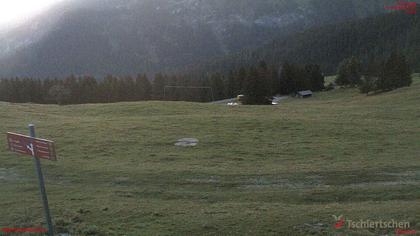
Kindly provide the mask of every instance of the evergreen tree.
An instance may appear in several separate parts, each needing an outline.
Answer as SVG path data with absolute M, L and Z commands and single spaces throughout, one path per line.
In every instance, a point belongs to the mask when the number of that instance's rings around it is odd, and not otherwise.
M 54 103 L 53 99 L 50 98 L 49 93 L 50 90 L 53 85 L 54 87 L 54 81 L 48 78 L 44 80 L 43 79 L 42 90 L 43 97 L 44 103 L 50 104 L 48 103 Z
M 399 84 L 398 82 L 399 87 L 407 87 L 411 86 L 412 82 L 412 73 L 409 62 L 407 60 L 405 56 L 401 54 L 399 57 L 399 66 L 398 66 L 400 77 Z
M 319 65 L 306 65 L 305 68 L 308 80 L 310 81 L 310 90 L 315 91 L 322 91 L 325 87 L 325 78 L 321 71 L 321 69 Z
M 118 93 L 118 97 L 119 97 L 118 101 L 135 101 L 136 99 L 137 94 L 136 93 L 136 85 L 134 79 L 130 76 L 126 76 L 122 78 L 119 78 L 118 81 L 118 85 L 119 83 L 118 89 L 119 87 Z
M 164 89 L 166 85 L 166 76 L 163 75 L 159 73 L 157 74 L 156 74 L 152 85 L 153 99 L 158 100 L 163 100 L 164 98 Z
M 295 88 L 293 92 L 296 93 L 303 90 L 310 90 L 311 88 L 311 83 L 309 75 L 305 69 L 305 68 L 302 67 L 298 65 L 293 65 L 292 69 L 293 73 L 293 78 L 295 82 Z
M 241 67 L 235 75 L 235 81 L 237 81 L 237 89 L 236 91 L 237 95 L 243 94 L 245 89 L 245 81 L 247 74 L 247 70 L 243 67 Z
M 368 95 L 371 92 L 376 90 L 376 83 L 377 79 L 375 77 L 369 76 L 364 76 L 362 79 L 360 84 L 359 87 L 360 92 Z
M 378 83 L 378 79 L 380 75 L 381 67 L 381 65 L 376 62 L 372 57 L 367 64 L 367 65 L 363 73 L 363 76 L 359 89 L 361 93 L 369 94 L 369 93 L 377 90 Z
M 269 94 L 272 95 L 276 95 L 281 93 L 281 84 L 277 66 L 276 66 L 273 65 L 269 67 Z
M 388 91 L 402 87 L 409 86 L 411 85 L 412 81 L 410 68 L 405 56 L 402 55 L 396 52 L 393 52 L 388 59 L 384 64 L 382 72 L 378 82 L 378 89 L 384 91 Z
M 69 102 L 70 97 L 71 93 L 69 89 L 65 87 L 62 83 L 58 82 L 56 84 L 51 87 L 48 94 L 50 97 L 55 103 L 56 104 L 61 105 L 68 104 Z
M 210 79 L 212 90 L 213 88 L 214 98 L 216 100 L 220 100 L 226 98 L 225 93 L 225 87 L 223 78 L 221 74 L 220 73 L 216 73 L 212 75 L 211 75 Z
M 136 79 L 136 84 L 137 100 L 150 100 L 152 96 L 152 86 L 149 80 L 146 75 L 146 74 L 141 75 L 139 74 Z
M 78 86 L 80 90 L 80 102 L 78 103 L 93 103 L 97 102 L 98 92 L 98 85 L 97 81 L 94 77 L 90 76 L 85 76 L 78 79 Z M 73 101 L 74 97 L 70 99 Z
M 117 102 L 118 100 L 118 82 L 117 78 L 111 75 L 107 75 L 101 84 L 100 89 L 103 99 L 104 102 L 108 103 Z
M 270 104 L 270 99 L 269 101 L 265 83 L 264 82 L 259 76 L 258 69 L 255 67 L 251 67 L 248 72 L 244 82 L 244 86 L 245 104 L 251 105 Z
M 336 84 L 342 86 L 351 86 L 353 87 L 359 85 L 361 81 L 362 73 L 362 69 L 360 61 L 357 58 L 353 57 L 352 58 L 344 60 L 339 66 L 337 74 L 338 74 L 336 81 Z
M 227 75 L 226 89 L 226 93 L 225 93 L 227 97 L 232 98 L 238 95 L 237 92 L 237 81 L 235 79 L 234 72 L 232 71 L 231 70 L 228 76 Z
M 83 102 L 82 99 L 82 92 L 80 86 L 80 81 L 73 75 L 70 76 L 65 78 L 63 82 L 63 86 L 70 90 L 70 94 L 69 103 L 75 104 L 79 104 Z
M 257 88 L 261 90 L 261 93 L 263 93 L 268 97 L 269 97 L 275 94 L 274 93 L 272 86 L 271 75 L 269 68 L 266 62 L 264 61 L 260 61 L 257 68 L 258 76 L 258 82 L 259 88 Z
M 199 101 L 204 102 L 208 102 L 216 100 L 214 97 L 214 90 L 202 89 L 199 96 Z M 201 78 L 199 84 L 197 84 L 201 87 L 211 87 L 211 84 L 210 79 L 206 76 L 205 76 Z
M 0 79 L 0 101 L 11 102 L 12 102 L 11 91 L 11 83 L 9 79 Z
M 280 76 L 280 90 L 281 94 L 285 94 L 283 95 L 289 94 L 296 91 L 296 85 L 294 77 L 294 69 L 292 65 L 286 62 L 287 63 L 284 63 L 281 69 Z

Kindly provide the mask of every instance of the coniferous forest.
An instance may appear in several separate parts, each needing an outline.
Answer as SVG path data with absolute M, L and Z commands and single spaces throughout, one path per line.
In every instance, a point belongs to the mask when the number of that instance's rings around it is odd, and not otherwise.
M 418 14 L 413 15 L 409 15 L 402 12 L 394 12 L 364 19 L 334 24 L 311 29 L 287 36 L 278 38 L 272 42 L 260 48 L 253 50 L 247 50 L 196 67 L 197 71 L 205 70 L 214 71 L 228 71 L 239 66 L 256 64 L 259 61 L 263 60 L 270 64 L 274 64 L 286 61 L 299 64 L 319 64 L 324 72 L 330 75 L 335 74 L 340 62 L 353 56 L 358 58 L 362 63 L 368 63 L 373 59 L 379 61 L 385 61 L 393 51 L 399 51 L 404 54 L 411 68 L 416 71 L 420 71 L 420 63 L 417 56 L 420 55 L 420 27 L 418 19 Z M 417 11 L 420 11 L 419 5 Z
M 261 61 L 258 65 L 233 71 L 226 75 L 219 73 L 209 74 L 198 78 L 191 75 L 174 75 L 156 74 L 152 80 L 145 75 L 139 75 L 135 78 L 130 76 L 118 77 L 109 75 L 102 79 L 98 79 L 91 76 L 70 76 L 64 79 L 48 79 L 16 78 L 0 80 L 0 101 L 19 103 L 67 104 L 103 103 L 130 101 L 161 100 L 175 100 L 205 102 L 235 97 L 240 94 L 247 94 L 249 104 L 266 104 L 272 96 L 278 94 L 286 94 L 308 89 L 319 91 L 324 88 L 324 78 L 318 65 L 299 66 L 286 64 L 282 67 L 268 65 Z
M 205 102 L 235 97 L 240 94 L 245 95 L 247 104 L 267 104 L 273 95 L 282 94 L 292 94 L 302 90 L 320 91 L 324 89 L 324 74 L 338 74 L 336 85 L 343 86 L 359 87 L 362 93 L 383 92 L 412 84 L 410 73 L 420 69 L 417 58 L 420 53 L 420 29 L 417 22 L 418 16 L 401 13 L 393 13 L 364 19 L 332 25 L 295 34 L 283 39 L 276 40 L 272 43 L 254 51 L 246 51 L 203 66 L 194 67 L 169 73 L 157 73 L 153 76 L 144 74 L 136 76 L 109 75 L 104 78 L 96 78 L 92 76 L 70 76 L 63 79 L 39 78 L 4 78 L 0 80 L 0 100 L 19 103 L 72 104 L 95 103 L 108 103 L 126 101 L 165 100 L 175 100 Z
M 0 101 L 17 103 L 68 104 L 103 103 L 130 101 L 163 100 L 206 102 L 235 97 L 240 94 L 245 95 L 245 104 L 270 104 L 270 99 L 277 94 L 288 95 L 304 90 L 321 91 L 325 89 L 325 79 L 320 66 L 315 64 L 301 65 L 285 63 L 280 66 L 269 65 L 262 61 L 258 65 L 242 68 L 232 71 L 226 75 L 220 73 L 208 74 L 198 78 L 191 75 L 174 75 L 156 74 L 151 81 L 144 73 L 134 78 L 130 76 L 120 77 L 109 75 L 102 79 L 97 79 L 91 76 L 69 76 L 63 80 L 57 79 L 42 79 L 22 78 L 4 79 L 0 80 Z M 361 63 L 359 59 L 354 57 L 343 60 L 338 67 L 335 85 L 345 87 L 358 87 L 362 93 L 379 92 L 384 92 L 411 85 L 411 70 L 406 56 L 394 51 L 386 61 L 378 62 L 373 60 L 366 64 Z M 328 85 L 329 89 L 334 85 Z

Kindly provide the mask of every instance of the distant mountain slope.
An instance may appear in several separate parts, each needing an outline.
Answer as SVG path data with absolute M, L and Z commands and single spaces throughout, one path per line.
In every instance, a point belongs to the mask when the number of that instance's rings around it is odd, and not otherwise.
M 42 19 L 36 20 L 31 24 L 21 28 L 19 32 L 14 31 L 0 34 L 0 76 L 32 76 L 41 77 L 74 74 L 83 74 L 104 75 L 109 73 L 116 74 L 134 74 L 140 72 L 153 72 L 179 68 L 248 48 L 260 47 L 274 38 L 311 27 L 363 17 L 384 12 L 384 6 L 395 2 L 387 0 L 370 1 L 360 0 L 333 1 L 317 0 L 268 0 L 264 1 L 246 0 L 95 0 L 88 1 L 70 0 L 49 13 L 56 16 L 50 19 L 48 14 Z
M 339 23 L 311 29 L 274 40 L 274 42 L 257 49 L 247 50 L 198 66 L 195 70 L 199 72 L 206 71 L 220 71 L 227 72 L 233 68 L 237 68 L 244 65 L 254 65 L 260 61 L 263 60 L 271 64 L 281 65 L 285 61 L 293 63 L 308 64 L 312 63 L 320 64 L 325 72 L 330 74 L 335 73 L 339 63 L 343 60 L 352 56 L 355 56 L 366 62 L 373 59 L 379 61 L 386 59 L 393 51 L 400 51 L 406 55 L 414 71 L 420 71 L 420 24 L 418 15 L 409 15 L 401 12 L 397 12 L 353 21 Z

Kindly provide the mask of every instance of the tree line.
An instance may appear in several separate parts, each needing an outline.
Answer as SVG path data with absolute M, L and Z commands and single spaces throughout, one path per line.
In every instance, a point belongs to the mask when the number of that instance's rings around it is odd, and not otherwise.
M 143 73 L 134 78 L 130 76 L 120 77 L 109 75 L 102 79 L 97 79 L 91 76 L 70 76 L 64 79 L 42 79 L 22 78 L 0 79 L 0 101 L 20 103 L 61 104 L 110 103 L 116 102 L 158 100 L 208 102 L 214 100 L 220 100 L 228 98 L 233 98 L 241 94 L 245 97 L 244 104 L 269 104 L 272 97 L 276 95 L 294 94 L 299 91 L 305 90 L 320 91 L 324 90 L 324 76 L 319 65 L 314 64 L 302 65 L 286 63 L 280 66 L 270 65 L 262 61 L 257 65 L 231 70 L 229 74 L 215 73 L 208 73 L 200 76 L 189 74 L 168 75 L 159 73 L 151 80 Z M 337 70 L 336 85 L 346 87 L 358 87 L 362 93 L 381 92 L 388 91 L 406 86 L 410 86 L 412 82 L 410 66 L 405 56 L 394 51 L 388 59 L 382 62 L 378 62 L 372 59 L 363 64 L 357 57 L 351 57 L 341 62 Z
M 21 103 L 59 104 L 68 104 L 103 103 L 127 101 L 133 101 L 150 100 L 152 95 L 153 88 L 149 80 L 146 75 L 140 75 L 134 79 L 129 76 L 120 78 L 112 76 L 108 76 L 101 80 L 98 80 L 90 76 L 70 76 L 62 80 L 58 79 L 40 79 L 24 78 L 0 79 L 0 100 L 8 102 Z
M 397 52 L 393 52 L 387 60 L 378 62 L 371 58 L 367 63 L 362 64 L 358 58 L 354 57 L 347 59 L 340 63 L 337 74 L 337 77 L 335 83 L 340 86 L 347 87 L 359 87 L 360 92 L 365 94 L 391 91 L 398 88 L 409 86 L 412 84 L 411 71 L 410 66 L 405 56 Z
M 379 15 L 352 21 L 346 21 L 317 28 L 313 28 L 289 35 L 281 36 L 272 42 L 256 49 L 246 49 L 240 52 L 201 65 L 197 65 L 196 71 L 219 71 L 228 72 L 232 67 L 236 67 L 255 64 L 262 60 L 270 64 L 277 64 L 286 61 L 298 64 L 314 63 L 321 65 L 324 73 L 331 75 L 335 73 L 340 62 L 347 58 L 355 56 L 363 62 L 367 62 L 372 58 L 379 60 L 386 60 L 390 55 L 393 50 L 399 50 L 404 54 L 412 69 L 420 72 L 420 62 L 418 58 L 420 43 L 420 35 L 419 14 L 409 15 L 399 11 L 389 14 Z M 420 10 L 420 4 L 417 9 Z
M 91 76 L 70 76 L 64 79 L 44 79 L 22 78 L 0 79 L 0 101 L 20 103 L 62 104 L 108 103 L 130 101 L 165 100 L 206 102 L 236 97 L 240 94 L 245 95 L 247 104 L 266 104 L 270 102 L 270 98 L 277 94 L 287 94 L 294 93 L 300 90 L 306 90 L 321 91 L 324 87 L 324 78 L 319 65 L 308 65 L 302 66 L 286 63 L 282 66 L 269 65 L 262 61 L 257 66 L 243 67 L 226 74 L 216 73 L 210 73 L 197 76 L 190 74 L 176 75 L 156 74 L 153 79 L 149 79 L 146 74 L 141 74 L 134 78 L 130 76 L 120 77 L 109 75 L 102 79 L 97 79 Z

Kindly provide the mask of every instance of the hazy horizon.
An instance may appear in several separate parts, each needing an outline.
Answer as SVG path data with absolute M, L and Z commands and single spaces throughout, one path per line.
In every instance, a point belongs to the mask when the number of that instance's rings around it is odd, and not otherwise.
M 4 0 L 0 2 L 0 29 L 4 29 L 11 28 L 28 21 L 33 17 L 44 12 L 53 6 L 64 0 L 37 0 L 33 1 L 21 0 Z

